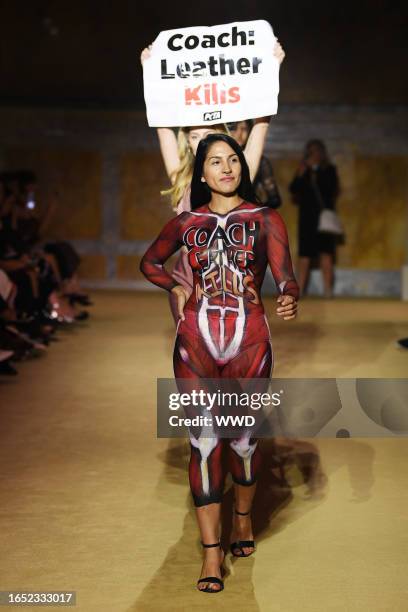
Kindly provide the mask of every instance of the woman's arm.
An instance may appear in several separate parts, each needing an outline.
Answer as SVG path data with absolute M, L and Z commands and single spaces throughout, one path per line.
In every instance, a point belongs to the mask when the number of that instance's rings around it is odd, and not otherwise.
M 263 151 L 271 117 L 267 116 L 254 119 L 254 124 L 249 136 L 244 150 L 244 154 L 249 167 L 251 181 L 253 181 L 257 173 Z M 276 41 L 273 53 L 281 66 L 285 56 L 285 52 L 277 39 Z
M 179 284 L 166 270 L 163 265 L 171 255 L 177 251 L 182 246 L 181 233 L 181 227 L 187 213 L 182 213 L 168 222 L 164 227 L 157 238 L 147 250 L 143 256 L 140 265 L 140 270 L 149 281 L 164 289 L 170 291 Z
M 172 183 L 174 183 L 176 173 L 180 165 L 180 161 L 178 151 L 177 139 L 173 129 L 165 127 L 157 128 L 157 132 L 159 140 L 160 148 L 167 174 Z
M 272 209 L 266 209 L 265 214 L 267 245 L 267 256 L 274 280 L 281 295 L 290 295 L 297 300 L 299 295 L 299 288 L 294 275 L 287 232 L 285 224 L 282 218 L 278 212 Z
M 299 166 L 295 175 L 288 187 L 289 190 L 292 195 L 292 202 L 297 205 L 299 204 L 301 199 L 302 193 L 305 189 L 307 182 L 306 177 L 307 165 L 302 161 Z
M 174 184 L 175 176 L 180 164 L 180 161 L 178 151 L 177 139 L 173 130 L 173 129 L 166 127 L 157 128 L 157 132 L 159 140 L 160 148 L 167 174 L 173 185 Z M 140 58 L 142 66 L 146 60 L 150 57 L 152 45 L 150 45 L 142 51 Z
M 5 272 L 12 272 L 27 269 L 30 264 L 30 260 L 28 256 L 24 254 L 20 257 L 15 259 L 0 260 L 0 268 Z
M 251 130 L 245 147 L 243 151 L 249 168 L 251 181 L 253 181 L 257 173 L 264 147 L 271 117 L 262 117 L 254 120 L 254 124 Z

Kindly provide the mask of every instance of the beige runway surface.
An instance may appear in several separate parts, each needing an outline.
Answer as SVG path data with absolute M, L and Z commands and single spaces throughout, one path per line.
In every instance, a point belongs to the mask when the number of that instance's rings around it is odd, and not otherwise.
M 156 439 L 156 377 L 172 377 L 172 349 L 175 333 L 164 293 L 145 293 L 94 291 L 91 295 L 95 303 L 90 321 L 59 333 L 59 341 L 51 344 L 47 355 L 18 364 L 19 377 L 0 380 L 0 552 L 0 590 L 77 591 L 76 611 L 87 612 L 225 611 L 306 612 L 406 612 L 408 608 L 408 440 L 402 437 L 331 439 L 263 440 L 264 467 L 252 512 L 258 551 L 250 559 L 228 559 L 224 592 L 210 595 L 196 591 L 195 584 L 201 568 L 201 552 L 187 475 L 189 452 L 187 440 Z M 282 322 L 274 314 L 275 300 L 265 298 L 275 353 L 274 377 L 408 377 L 408 351 L 395 347 L 396 338 L 408 335 L 408 305 L 396 300 L 303 300 L 298 321 Z M 232 503 L 229 478 L 225 490 L 223 541 L 228 542 Z M 1 605 L 4 611 L 21 608 Z

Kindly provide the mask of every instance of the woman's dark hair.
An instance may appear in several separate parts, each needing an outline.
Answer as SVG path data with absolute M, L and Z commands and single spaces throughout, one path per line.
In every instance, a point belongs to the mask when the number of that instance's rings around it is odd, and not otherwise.
M 37 183 L 37 177 L 33 171 L 29 170 L 20 170 L 15 173 L 15 177 L 18 182 L 20 190 L 23 192 L 25 191 L 28 185 Z
M 306 143 L 304 151 L 304 156 L 306 157 L 308 155 L 309 151 L 312 146 L 319 148 L 322 156 L 322 166 L 324 167 L 330 165 L 330 160 L 326 146 L 322 140 L 315 138 L 316 139 L 311 139 Z
M 196 154 L 191 185 L 191 209 L 193 210 L 211 201 L 211 191 L 206 182 L 201 181 L 204 163 L 208 153 L 209 148 L 215 143 L 221 141 L 229 145 L 234 151 L 238 157 L 241 165 L 241 181 L 238 187 L 237 192 L 242 199 L 251 203 L 255 203 L 259 202 L 251 182 L 249 170 L 245 157 L 240 146 L 231 136 L 221 133 L 212 133 L 199 142 Z

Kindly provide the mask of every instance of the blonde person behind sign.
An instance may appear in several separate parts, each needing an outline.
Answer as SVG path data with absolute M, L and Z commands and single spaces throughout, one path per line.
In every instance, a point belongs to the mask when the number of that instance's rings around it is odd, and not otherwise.
M 200 141 L 211 133 L 219 132 L 229 134 L 226 124 L 217 124 L 210 126 L 179 127 L 177 136 L 172 128 L 166 127 L 158 127 L 157 131 L 162 155 L 166 171 L 172 186 L 168 189 L 160 192 L 164 195 L 169 195 L 174 210 L 178 213 L 191 210 L 190 199 L 190 187 L 197 148 Z M 254 119 L 252 128 L 243 151 L 249 168 L 251 182 L 255 179 L 263 152 L 268 128 L 271 117 L 259 117 Z M 185 289 L 187 300 L 192 292 L 192 272 L 187 260 L 187 254 L 183 247 L 180 253 L 172 273 L 173 278 Z M 177 302 L 173 293 L 169 293 L 169 299 L 174 321 L 178 322 Z M 285 55 L 282 46 L 277 41 L 274 48 L 274 54 L 281 65 Z M 141 51 L 141 64 L 150 56 L 152 45 Z

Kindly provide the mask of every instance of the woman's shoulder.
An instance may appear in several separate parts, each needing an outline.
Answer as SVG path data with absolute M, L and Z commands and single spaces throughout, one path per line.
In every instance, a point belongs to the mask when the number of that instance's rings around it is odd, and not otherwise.
M 247 200 L 244 200 L 241 204 L 240 206 L 247 208 L 245 209 L 256 210 L 266 209 L 269 207 L 264 204 L 260 202 L 251 202 Z
M 279 215 L 276 210 L 260 202 L 253 202 L 245 201 L 241 204 L 246 208 L 251 210 L 258 211 L 262 214 L 271 215 L 273 216 L 275 213 Z
M 190 211 L 191 209 L 191 203 L 190 199 L 191 193 L 191 188 L 189 184 L 185 189 L 182 196 L 179 201 L 177 205 L 177 214 L 179 214 L 184 211 Z
M 267 227 L 276 226 L 285 226 L 284 220 L 280 213 L 277 210 L 267 206 L 263 206 L 260 210 L 265 223 Z
M 189 212 L 193 213 L 202 213 L 209 212 L 208 204 L 204 204 L 200 206 L 193 209 L 195 210 Z

